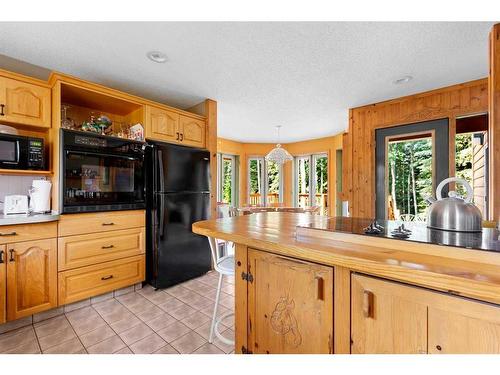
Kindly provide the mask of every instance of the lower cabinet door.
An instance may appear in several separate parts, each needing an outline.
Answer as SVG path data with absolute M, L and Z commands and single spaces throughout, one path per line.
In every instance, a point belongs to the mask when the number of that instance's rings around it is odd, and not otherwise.
M 429 292 L 400 284 L 355 274 L 351 280 L 351 353 L 390 354 L 422 354 L 427 353 L 427 299 Z
M 500 307 L 478 302 L 463 299 L 463 298 L 440 295 L 429 307 L 429 353 L 438 354 L 500 354 Z
M 6 258 L 7 266 L 7 320 L 13 320 L 58 306 L 57 305 L 57 239 L 49 239 L 10 244 L 7 247 L 7 254 Z
M 6 245 L 0 245 L 0 324 L 6 322 L 6 265 L 5 261 L 6 259 Z
M 248 270 L 254 279 L 248 285 L 248 310 L 249 318 L 248 343 L 249 349 L 254 353 L 333 353 L 333 268 L 274 255 L 265 252 L 248 249 Z

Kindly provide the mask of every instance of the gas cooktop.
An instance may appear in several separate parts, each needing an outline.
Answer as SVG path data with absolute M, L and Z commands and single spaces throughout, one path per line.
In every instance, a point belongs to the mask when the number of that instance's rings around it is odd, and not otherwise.
M 381 220 L 375 220 L 345 217 L 332 217 L 325 220 L 318 221 L 310 224 L 301 226 L 313 229 L 347 233 L 359 235 L 371 236 L 403 240 L 424 243 L 458 247 L 471 249 L 500 252 L 500 233 L 497 229 L 489 228 L 483 228 L 482 232 L 473 233 L 445 231 L 434 229 L 429 229 L 424 222 L 408 222 Z

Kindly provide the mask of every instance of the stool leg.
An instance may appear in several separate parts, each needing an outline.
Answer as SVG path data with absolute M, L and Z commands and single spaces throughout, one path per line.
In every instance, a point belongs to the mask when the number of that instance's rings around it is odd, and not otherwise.
M 213 337 L 215 324 L 217 316 L 218 307 L 220 295 L 222 284 L 223 279 L 223 275 L 224 274 L 220 273 L 217 291 L 216 298 L 213 315 L 210 331 L 209 339 L 209 343 L 213 343 Z

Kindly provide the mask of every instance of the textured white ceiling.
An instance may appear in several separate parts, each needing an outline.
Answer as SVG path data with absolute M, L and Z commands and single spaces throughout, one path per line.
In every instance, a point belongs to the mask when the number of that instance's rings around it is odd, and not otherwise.
M 218 100 L 219 136 L 249 142 L 276 142 L 275 125 L 282 125 L 281 140 L 287 142 L 333 135 L 347 129 L 349 108 L 487 76 L 488 66 L 487 38 L 492 22 L 386 23 L 355 22 L 311 23 L 173 23 L 0 23 L 0 53 L 27 62 L 80 77 L 182 108 L 188 108 L 206 98 Z M 151 50 L 159 50 L 167 54 L 169 61 L 164 64 L 151 63 L 144 55 Z M 393 85 L 393 80 L 405 75 L 411 75 L 415 78 L 406 85 Z

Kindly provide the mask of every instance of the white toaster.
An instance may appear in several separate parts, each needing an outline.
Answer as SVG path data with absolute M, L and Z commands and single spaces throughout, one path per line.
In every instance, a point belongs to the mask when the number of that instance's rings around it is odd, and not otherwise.
M 15 214 L 28 214 L 28 197 L 25 195 L 8 195 L 4 197 L 4 210 L 3 208 L 4 215 Z

